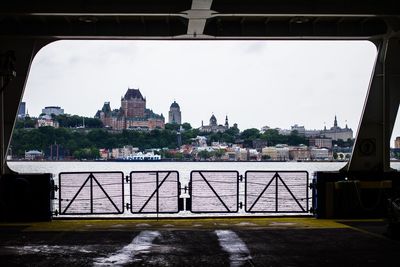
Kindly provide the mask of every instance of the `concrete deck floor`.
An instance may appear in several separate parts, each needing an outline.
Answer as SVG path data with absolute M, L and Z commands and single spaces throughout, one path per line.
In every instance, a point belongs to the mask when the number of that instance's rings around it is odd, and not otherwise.
M 43 223 L 0 223 L 0 266 L 353 266 L 400 266 L 400 241 L 390 239 L 385 236 L 385 224 L 383 220 L 349 220 L 345 221 L 319 220 L 312 218 L 221 218 L 215 219 L 138 220 L 60 220 Z

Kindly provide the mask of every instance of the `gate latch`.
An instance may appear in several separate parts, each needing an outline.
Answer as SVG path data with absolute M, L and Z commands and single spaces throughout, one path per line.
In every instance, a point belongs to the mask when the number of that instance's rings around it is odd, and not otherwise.
M 131 204 L 127 203 L 125 205 L 126 210 L 129 211 L 131 208 Z

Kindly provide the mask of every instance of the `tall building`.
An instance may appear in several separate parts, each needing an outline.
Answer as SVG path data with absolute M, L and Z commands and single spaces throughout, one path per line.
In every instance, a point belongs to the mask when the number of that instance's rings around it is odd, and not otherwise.
M 26 102 L 20 102 L 18 112 L 18 118 L 24 118 L 26 114 Z
M 169 118 L 168 122 L 172 124 L 182 124 L 181 118 L 181 114 L 180 107 L 176 101 L 175 101 L 171 104 L 169 112 Z
M 165 120 L 162 114 L 158 115 L 151 110 L 146 108 L 146 98 L 143 97 L 139 89 L 128 89 L 127 92 L 121 99 L 121 108 L 112 110 L 109 102 L 105 102 L 101 110 L 98 110 L 95 117 L 100 119 L 103 123 L 104 127 L 111 128 L 115 130 L 121 130 L 125 129 L 136 130 L 144 130 L 142 131 L 152 130 L 158 128 L 164 128 Z
M 141 118 L 145 117 L 146 101 L 146 100 L 142 95 L 139 89 L 128 89 L 124 97 L 121 98 L 121 108 L 123 113 L 125 117 L 130 118 Z
M 43 109 L 42 110 L 42 114 L 44 114 L 50 116 L 53 114 L 57 116 L 57 115 L 61 115 L 64 114 L 64 109 L 60 109 L 62 108 L 58 106 L 48 106 Z

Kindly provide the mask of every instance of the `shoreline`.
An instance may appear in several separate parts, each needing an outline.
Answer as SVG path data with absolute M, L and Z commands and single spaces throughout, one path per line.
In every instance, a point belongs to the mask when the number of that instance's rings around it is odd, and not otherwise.
M 250 161 L 252 160 L 244 161 L 225 161 L 221 160 L 217 161 L 213 160 L 214 161 L 204 161 L 182 160 L 171 160 L 149 161 L 126 161 L 104 160 L 8 160 L 5 162 L 79 162 L 112 163 L 134 163 L 138 162 L 143 163 L 156 163 L 154 162 L 165 163 L 169 162 L 184 163 L 192 162 L 201 163 L 211 163 L 215 162 L 220 163 L 246 163 L 250 162 L 265 163 L 285 163 L 283 162 L 292 163 L 310 163 L 308 162 L 317 163 L 329 163 L 329 162 L 333 163 L 338 162 L 338 163 L 349 162 L 345 160 L 325 160 L 327 161 L 320 160 L 316 161 L 312 160 L 296 161 Z M 400 162 L 400 160 L 392 160 L 389 162 Z

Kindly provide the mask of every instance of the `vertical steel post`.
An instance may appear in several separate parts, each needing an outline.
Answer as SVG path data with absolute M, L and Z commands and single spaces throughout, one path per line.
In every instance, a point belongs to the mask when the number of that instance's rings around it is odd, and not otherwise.
M 355 172 L 385 172 L 390 171 L 390 140 L 400 101 L 400 38 L 393 36 L 387 36 L 378 43 L 378 52 L 370 83 L 368 92 L 358 130 L 352 156 L 349 163 L 343 169 L 344 171 Z
M 1 153 L 0 158 L 1 163 L 0 174 L 3 175 L 5 174 L 5 168 L 6 160 L 5 160 L 7 155 L 6 151 L 5 132 L 5 126 L 4 128 L 5 122 L 5 117 L 4 112 L 5 114 L 4 101 L 4 89 L 3 87 L 5 86 L 4 77 L 0 77 L 0 86 L 1 90 L 0 95 L 0 113 L 1 111 L 0 120 L 0 141 L 1 145 L 0 152 Z
M 93 214 L 93 174 L 91 173 L 89 178 L 90 180 L 90 206 L 91 214 Z
M 275 211 L 278 212 L 278 175 L 276 172 L 275 177 Z
M 159 172 L 156 172 L 156 210 L 157 218 L 158 220 L 159 212 Z

